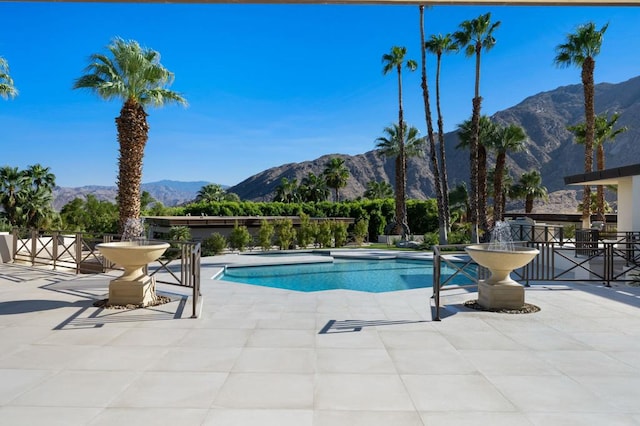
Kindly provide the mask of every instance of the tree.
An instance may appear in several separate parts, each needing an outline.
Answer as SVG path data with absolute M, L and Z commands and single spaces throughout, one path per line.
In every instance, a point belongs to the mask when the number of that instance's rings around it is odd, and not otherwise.
M 309 202 L 317 202 L 326 201 L 329 196 L 330 191 L 326 181 L 324 175 L 316 175 L 313 173 L 309 172 L 307 176 L 302 179 L 301 184 L 298 190 L 300 194 L 302 201 Z
M 18 90 L 14 87 L 14 82 L 9 73 L 9 67 L 8 63 L 4 57 L 0 57 L 0 96 L 4 99 L 15 98 L 18 94 Z
M 403 133 L 405 129 L 402 92 L 402 66 L 405 65 L 408 70 L 413 71 L 417 68 L 417 63 L 413 60 L 407 60 L 405 63 L 406 47 L 392 46 L 390 53 L 382 55 L 383 69 L 383 76 L 394 70 L 397 71 L 398 91 L 398 144 L 398 156 L 399 160 L 396 163 L 396 226 L 394 232 L 398 234 L 402 234 L 404 239 L 407 228 L 406 195 L 404 182 L 406 182 L 406 159 L 404 143 L 405 138 Z M 403 183 L 399 186 L 397 182 Z
M 493 33 L 500 24 L 500 20 L 491 24 L 491 14 L 487 13 L 472 20 L 463 21 L 460 25 L 460 30 L 455 32 L 453 36 L 459 48 L 464 49 L 466 57 L 475 56 L 475 82 L 472 115 L 472 130 L 470 142 L 470 174 L 471 188 L 470 199 L 472 230 L 472 242 L 479 242 L 478 226 L 485 231 L 489 230 L 486 215 L 486 179 L 482 178 L 479 164 L 483 161 L 479 156 L 480 118 L 481 111 L 480 82 L 481 56 L 482 51 L 489 51 L 496 43 Z
M 11 226 L 16 226 L 19 224 L 18 211 L 18 207 L 19 193 L 25 181 L 25 175 L 16 167 L 5 166 L 0 169 L 0 204 L 2 207 L 4 216 Z
M 542 184 L 542 179 L 540 173 L 535 170 L 522 174 L 518 182 L 512 188 L 512 193 L 514 198 L 525 199 L 525 213 L 530 213 L 532 212 L 534 200 L 540 198 L 547 200 L 548 196 L 547 189 Z
M 398 223 L 402 228 L 401 234 L 404 236 L 408 232 L 408 223 L 406 213 L 406 201 L 404 196 L 400 198 L 399 194 L 405 194 L 406 180 L 406 173 L 401 173 L 402 164 L 406 162 L 406 158 L 423 155 L 423 149 L 424 139 L 419 137 L 419 133 L 418 129 L 412 126 L 407 129 L 407 123 L 404 124 L 404 131 L 401 131 L 398 125 L 394 123 L 392 126 L 387 126 L 382 131 L 387 135 L 376 139 L 376 146 L 379 155 L 389 158 L 395 158 L 395 191 L 396 213 L 396 226 L 393 232 L 397 232 Z M 399 211 L 398 204 L 405 206 L 401 210 L 404 214 L 404 218 L 398 216 Z M 404 136 L 404 143 L 400 138 Z
M 298 186 L 297 179 L 290 180 L 286 177 L 282 177 L 280 184 L 276 188 L 276 193 L 273 201 L 277 202 L 292 203 L 300 201 L 300 195 L 298 192 Z
M 94 54 L 89 58 L 90 63 L 85 70 L 87 73 L 76 80 L 73 89 L 88 89 L 104 100 L 118 99 L 124 102 L 116 121 L 119 144 L 118 200 L 121 231 L 128 218 L 140 218 L 140 207 L 142 172 L 144 149 L 148 139 L 149 127 L 145 108 L 150 106 L 159 107 L 171 103 L 186 105 L 186 100 L 178 93 L 167 89 L 173 83 L 174 75 L 160 64 L 160 54 L 156 51 L 142 47 L 134 40 L 126 41 L 118 37 L 107 46 L 108 54 Z
M 585 174 L 592 171 L 594 141 L 595 137 L 594 75 L 595 65 L 595 58 L 600 52 L 604 34 L 608 26 L 606 23 L 600 30 L 596 30 L 595 23 L 591 22 L 578 27 L 575 33 L 568 34 L 566 42 L 557 46 L 556 51 L 555 64 L 560 67 L 566 67 L 573 65 L 581 68 L 581 78 L 583 87 L 585 115 L 585 131 L 584 144 L 585 148 L 584 163 Z M 584 228 L 590 228 L 590 204 L 585 202 L 582 217 Z M 589 185 L 584 185 L 583 200 L 589 200 L 591 189 Z
M 601 171 L 605 169 L 605 159 L 604 144 L 607 140 L 614 141 L 615 137 L 620 134 L 627 131 L 627 127 L 622 127 L 614 129 L 620 114 L 614 113 L 609 121 L 605 113 L 595 117 L 594 126 L 594 147 L 596 148 L 597 170 Z M 606 221 L 605 214 L 606 211 L 605 206 L 604 185 L 597 185 L 597 201 L 595 210 L 597 214 L 597 220 L 604 222 Z M 584 144 L 586 137 L 586 125 L 584 122 L 577 125 L 566 128 L 575 135 L 576 143 Z
M 442 55 L 449 53 L 456 52 L 460 49 L 455 42 L 451 34 L 439 35 L 432 35 L 428 41 L 422 41 L 426 50 L 436 55 L 437 60 L 436 73 L 436 100 L 439 152 L 439 168 L 440 176 L 441 194 L 449 194 L 448 175 L 446 161 L 446 156 L 443 118 L 440 99 L 441 99 L 440 87 L 441 65 Z M 447 196 L 443 196 L 441 201 L 438 201 L 439 216 L 443 222 L 445 232 L 450 231 L 450 210 Z M 440 243 L 443 244 L 441 232 Z M 432 147 L 432 150 L 436 149 Z
M 49 172 L 49 168 L 45 168 L 37 164 L 29 167 L 25 170 L 20 170 L 16 167 L 7 166 L 0 168 L 0 205 L 2 209 L 2 215 L 11 226 L 20 227 L 37 228 L 50 224 L 56 215 L 52 207 L 52 191 L 55 184 L 55 176 Z
M 217 184 L 207 184 L 200 189 L 197 194 L 195 201 L 198 202 L 215 202 L 224 201 L 226 192 L 221 185 Z
M 365 198 L 373 200 L 378 199 L 384 199 L 393 197 L 394 192 L 392 186 L 388 182 L 384 181 L 372 181 L 367 182 L 367 188 L 364 194 Z
M 494 133 L 494 138 L 489 143 L 490 148 L 496 153 L 496 159 L 495 170 L 493 174 L 493 196 L 494 200 L 493 211 L 493 220 L 494 224 L 503 219 L 504 213 L 503 207 L 505 204 L 504 195 L 503 180 L 506 168 L 506 156 L 508 152 L 517 152 L 522 150 L 527 137 L 523 128 L 514 124 L 506 126 L 499 126 Z
M 469 197 L 469 193 L 466 184 L 463 182 L 461 182 L 452 189 L 448 195 L 449 200 L 449 204 L 453 212 L 457 212 L 457 216 L 459 216 L 461 222 L 467 221 L 470 212 Z
M 339 189 L 345 187 L 350 175 L 349 171 L 345 165 L 345 160 L 341 158 L 335 157 L 329 160 L 325 165 L 323 173 L 324 178 L 328 187 L 334 189 L 335 193 L 335 201 L 340 202 L 339 193 Z

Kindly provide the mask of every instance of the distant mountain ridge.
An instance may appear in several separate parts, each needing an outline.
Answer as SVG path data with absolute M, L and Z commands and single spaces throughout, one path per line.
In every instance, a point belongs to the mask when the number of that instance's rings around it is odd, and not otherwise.
M 575 213 L 578 201 L 576 196 L 581 187 L 565 187 L 563 177 L 584 172 L 584 148 L 574 143 L 574 137 L 566 128 L 584 121 L 583 92 L 581 85 L 569 85 L 531 96 L 514 106 L 493 115 L 491 119 L 504 124 L 516 123 L 525 129 L 529 137 L 524 152 L 509 154 L 507 164 L 515 180 L 525 171 L 540 170 L 544 184 L 550 192 L 559 192 L 552 196 L 549 203 L 539 203 L 536 207 L 536 212 L 552 212 Z M 308 161 L 286 164 L 268 169 L 246 179 L 227 190 L 237 194 L 244 200 L 271 201 L 282 178 L 300 180 L 309 173 L 320 174 L 331 157 L 342 157 L 351 175 L 346 187 L 341 189 L 341 199 L 354 199 L 363 195 L 369 180 L 386 181 L 394 185 L 394 170 L 393 159 L 385 159 L 372 150 L 365 153 L 356 155 L 330 154 Z M 595 86 L 595 98 L 596 114 L 619 112 L 618 126 L 626 126 L 628 130 L 617 137 L 615 143 L 605 142 L 606 167 L 620 166 L 640 162 L 640 125 L 637 120 L 640 115 L 640 76 L 627 81 L 615 84 L 601 83 Z M 424 157 L 407 159 L 407 198 L 422 199 L 435 196 L 432 174 L 428 156 L 425 151 Z M 456 150 L 459 140 L 455 131 L 445 134 L 447 162 L 450 187 L 469 180 L 469 150 Z
M 143 191 L 149 192 L 152 197 L 166 206 L 176 206 L 191 201 L 195 199 L 199 190 L 204 186 L 210 184 L 210 182 L 204 181 L 195 181 L 187 182 L 168 180 L 163 180 L 155 182 L 145 183 L 141 187 Z M 57 212 L 66 204 L 76 198 L 84 198 L 88 193 L 94 196 L 99 200 L 115 202 L 117 193 L 117 186 L 101 186 L 89 185 L 91 186 L 73 187 L 56 187 L 53 192 L 54 201 L 53 206 Z

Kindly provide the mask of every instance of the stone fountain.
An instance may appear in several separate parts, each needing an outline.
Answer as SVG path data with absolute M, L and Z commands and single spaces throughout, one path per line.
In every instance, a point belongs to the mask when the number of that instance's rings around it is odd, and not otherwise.
M 124 268 L 124 274 L 110 282 L 108 302 L 111 305 L 126 305 L 147 306 L 156 301 L 155 276 L 148 276 L 145 272 L 145 267 L 150 263 L 158 259 L 170 245 L 165 242 L 154 242 L 138 237 L 132 237 L 131 234 L 142 233 L 144 228 L 140 219 L 137 223 L 128 222 L 136 219 L 128 219 L 122 241 L 97 244 L 96 247 L 104 257 L 113 263 Z
M 510 225 L 506 222 L 497 221 L 491 235 L 491 242 L 487 244 L 476 244 L 466 247 L 465 250 L 476 263 L 488 269 L 492 275 L 487 279 L 478 281 L 478 304 L 485 308 L 492 309 L 520 309 L 525 305 L 524 288 L 521 284 L 512 279 L 510 275 L 513 270 L 523 267 L 533 260 L 539 252 L 536 248 L 515 246 L 512 239 Z

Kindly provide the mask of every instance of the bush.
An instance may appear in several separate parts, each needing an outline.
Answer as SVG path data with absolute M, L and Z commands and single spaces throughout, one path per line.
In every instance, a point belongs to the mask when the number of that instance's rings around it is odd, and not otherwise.
M 174 226 L 169 229 L 168 237 L 170 241 L 190 241 L 192 237 L 191 235 L 190 228 L 186 226 Z
M 247 245 L 251 242 L 252 238 L 246 226 L 239 226 L 236 220 L 235 225 L 229 236 L 229 244 L 231 248 L 235 250 L 244 251 Z
M 322 248 L 331 246 L 332 238 L 333 236 L 331 222 L 325 220 L 318 224 L 318 231 L 316 237 L 317 242 Z
M 353 228 L 354 238 L 355 243 L 359 246 L 363 244 L 368 234 L 369 226 L 369 221 L 366 219 L 361 219 L 356 221 Z
M 259 230 L 258 239 L 258 245 L 265 251 L 271 250 L 272 245 L 272 241 L 274 233 L 274 227 L 267 220 L 263 219 Z
M 281 220 L 275 220 L 275 244 L 280 247 L 281 250 L 289 249 L 293 242 L 295 238 L 295 231 L 293 227 L 292 219 L 283 219 Z
M 315 238 L 315 231 L 312 223 L 311 223 L 309 215 L 301 212 L 300 217 L 301 224 L 297 232 L 297 243 L 301 248 L 305 248 L 314 242 Z
M 227 246 L 227 242 L 224 236 L 218 233 L 212 233 L 211 236 L 203 240 L 201 245 L 202 251 L 202 256 L 209 256 L 221 254 Z
M 341 247 L 345 245 L 347 241 L 348 234 L 347 229 L 348 225 L 346 223 L 334 221 L 331 226 L 333 237 L 335 247 Z
M 424 235 L 424 240 L 421 248 L 425 249 L 426 250 L 431 250 L 433 245 L 438 245 L 439 243 L 439 233 L 437 232 L 429 232 Z

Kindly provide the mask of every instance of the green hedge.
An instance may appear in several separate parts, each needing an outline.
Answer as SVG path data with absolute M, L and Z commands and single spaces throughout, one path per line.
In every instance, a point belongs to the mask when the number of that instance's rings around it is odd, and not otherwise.
M 298 216 L 305 214 L 311 217 L 329 218 L 336 217 L 350 217 L 356 220 L 367 220 L 369 224 L 369 241 L 375 241 L 378 235 L 383 234 L 386 226 L 394 219 L 395 205 L 393 198 L 384 200 L 363 200 L 342 202 L 298 203 L 266 202 L 252 202 L 248 201 L 236 202 L 229 201 L 217 202 L 200 202 L 189 204 L 183 207 L 183 214 L 217 216 Z M 408 224 L 412 234 L 417 235 L 437 231 L 438 227 L 437 205 L 434 199 L 426 200 L 407 200 L 407 206 Z

